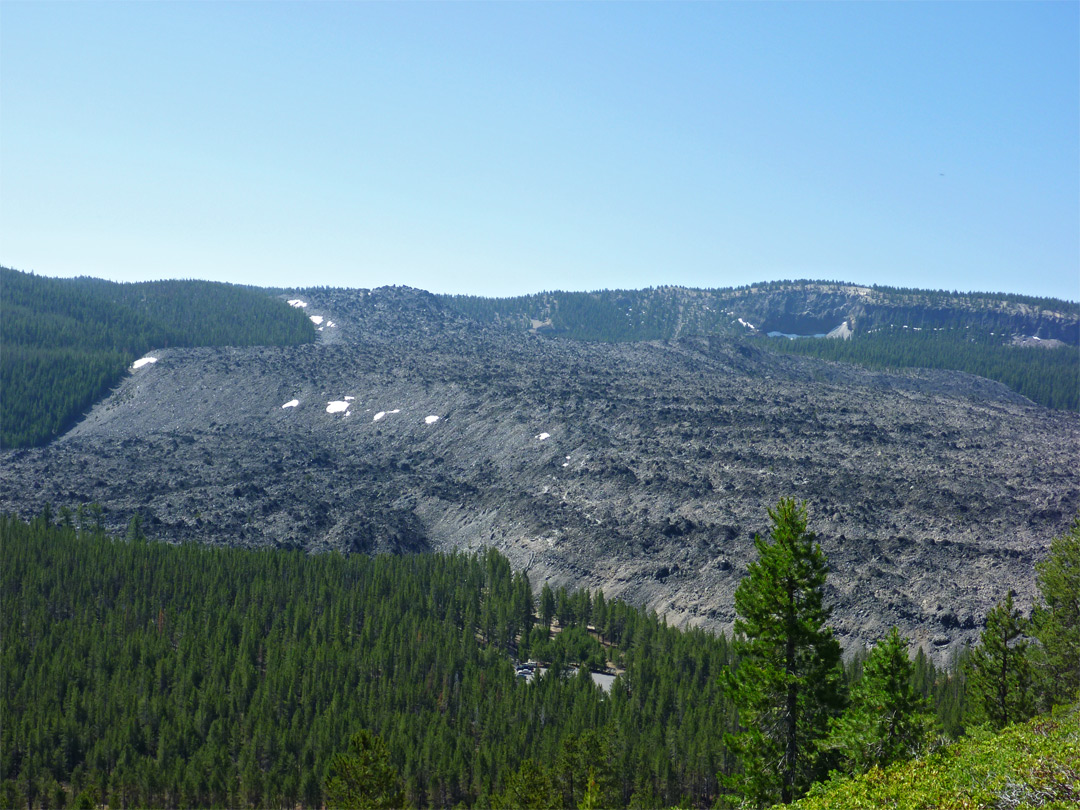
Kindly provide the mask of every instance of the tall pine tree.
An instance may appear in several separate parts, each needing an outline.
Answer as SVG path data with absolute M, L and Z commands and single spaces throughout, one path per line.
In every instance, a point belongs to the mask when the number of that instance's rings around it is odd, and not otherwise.
M 844 702 L 839 645 L 827 623 L 831 612 L 824 605 L 824 587 L 829 569 L 825 555 L 808 529 L 806 506 L 784 498 L 768 513 L 772 521 L 771 543 L 755 535 L 759 559 L 750 565 L 735 594 L 736 618 L 734 648 L 738 665 L 724 674 L 726 692 L 738 708 L 741 732 L 726 737 L 726 742 L 741 758 L 743 771 L 733 786 L 746 798 L 759 804 L 794 801 L 827 772 L 827 762 L 817 743 L 827 735 L 830 719 L 837 715 Z
M 972 718 L 977 722 L 988 722 L 993 729 L 1000 729 L 1011 723 L 1028 719 L 1034 712 L 1033 676 L 1025 634 L 1028 624 L 1013 603 L 1013 592 L 1009 591 L 1005 600 L 988 612 L 979 644 L 966 662 L 968 691 Z
M 405 796 L 397 773 L 391 765 L 389 753 L 385 744 L 380 738 L 365 730 L 355 733 L 350 741 L 348 753 L 338 753 L 332 758 L 325 786 L 327 806 L 333 808 L 368 808 L 390 810 L 405 807 Z
M 1041 645 L 1040 656 L 1044 679 L 1042 693 L 1047 704 L 1072 702 L 1080 698 L 1080 515 L 1065 534 L 1053 541 L 1048 558 L 1037 565 L 1037 580 L 1043 602 L 1036 610 L 1033 618 L 1034 632 Z
M 851 704 L 843 716 L 834 722 L 826 747 L 839 753 L 845 768 L 850 771 L 864 772 L 875 766 L 883 767 L 914 755 L 933 726 L 933 719 L 926 696 L 916 687 L 913 665 L 907 654 L 908 640 L 894 627 L 886 638 L 880 641 L 865 660 L 861 679 L 852 687 Z

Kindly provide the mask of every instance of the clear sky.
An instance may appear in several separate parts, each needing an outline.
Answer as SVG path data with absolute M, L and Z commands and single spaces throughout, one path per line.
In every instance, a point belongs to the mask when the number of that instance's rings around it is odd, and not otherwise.
M 273 286 L 406 284 L 434 291 L 506 295 L 553 289 L 637 288 L 670 284 L 715 288 L 777 278 L 816 278 L 946 289 L 1006 291 L 1080 299 L 1080 2 L 853 3 L 226 3 L 28 3 L 0 2 L 0 264 L 45 275 L 89 275 L 121 280 L 200 278 Z

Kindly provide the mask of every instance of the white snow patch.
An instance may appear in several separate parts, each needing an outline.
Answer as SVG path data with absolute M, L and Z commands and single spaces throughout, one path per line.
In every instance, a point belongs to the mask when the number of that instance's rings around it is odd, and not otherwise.
M 564 462 L 561 466 L 564 468 L 568 467 L 569 466 L 569 462 Z
M 308 306 L 308 303 L 303 301 L 300 299 L 292 299 L 286 302 L 292 307 L 297 308 L 304 308 Z
M 317 331 L 322 332 L 324 329 L 324 327 L 319 327 Z
M 379 421 L 386 416 L 386 411 L 380 411 L 373 416 L 373 422 Z
M 326 322 L 326 326 L 332 328 L 336 326 L 335 322 L 331 321 Z
M 314 324 L 319 325 L 323 323 L 323 316 L 315 315 L 309 317 Z
M 149 364 L 155 363 L 159 360 L 155 357 L 145 357 L 135 361 L 132 366 L 133 370 L 141 368 Z
M 345 396 L 344 399 L 347 402 L 355 400 L 355 396 Z
M 740 317 L 737 321 L 746 328 L 755 329 L 754 325 L 746 321 Z
M 425 418 L 425 423 L 429 425 L 436 423 L 441 418 L 437 415 L 430 415 Z
M 550 437 L 550 434 L 546 432 L 543 432 L 534 437 L 540 441 L 544 441 Z
M 297 407 L 299 404 L 299 399 L 294 399 L 282 405 L 282 409 L 293 408 Z
M 337 401 L 329 401 L 326 410 L 327 413 L 333 413 L 346 412 L 350 404 L 342 399 Z
M 401 412 L 401 409 L 395 409 L 388 412 L 391 414 L 396 414 Z

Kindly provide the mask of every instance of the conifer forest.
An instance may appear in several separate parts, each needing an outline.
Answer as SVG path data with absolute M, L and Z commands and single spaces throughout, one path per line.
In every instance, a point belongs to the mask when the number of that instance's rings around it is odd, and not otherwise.
M 987 617 L 981 643 L 950 667 L 939 669 L 894 632 L 869 651 L 842 663 L 820 595 L 829 569 L 800 504 L 784 499 L 772 511 L 770 536 L 756 538 L 760 558 L 738 588 L 735 638 L 668 627 L 661 618 L 595 592 L 535 587 L 497 552 L 376 556 L 245 550 L 149 542 L 136 515 L 123 538 L 106 536 L 93 507 L 47 511 L 30 522 L 0 518 L 3 656 L 0 804 L 6 807 L 272 807 L 367 806 L 452 807 L 578 807 L 763 806 L 800 797 L 831 774 L 854 774 L 909 760 L 975 730 L 994 731 L 1076 699 L 1080 675 L 1077 598 L 1080 581 L 1080 520 L 1054 544 L 1038 573 L 1042 599 L 1033 616 L 1022 616 L 1007 599 Z M 593 673 L 616 675 L 605 689 Z

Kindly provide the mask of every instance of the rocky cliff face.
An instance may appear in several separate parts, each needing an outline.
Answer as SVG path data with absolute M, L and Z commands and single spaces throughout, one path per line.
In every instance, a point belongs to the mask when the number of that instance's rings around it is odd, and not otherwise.
M 1072 345 L 1080 344 L 1080 326 L 1074 306 L 1057 307 L 985 297 L 944 293 L 888 291 L 852 285 L 815 283 L 775 284 L 722 294 L 729 308 L 756 325 L 759 331 L 775 331 L 803 334 L 826 332 L 845 320 L 856 334 L 890 326 L 906 326 L 924 328 L 947 328 L 962 322 L 966 325 L 995 332 L 1007 343 L 1007 336 L 1020 335 L 1061 340 Z
M 1080 416 L 1039 408 L 994 382 L 952 372 L 879 373 L 762 351 L 750 342 L 717 336 L 648 343 L 585 344 L 476 324 L 425 292 L 397 288 L 371 291 L 317 291 L 303 295 L 309 314 L 324 317 L 320 344 L 280 349 L 167 349 L 132 374 L 74 430 L 46 448 L 9 452 L 0 457 L 0 509 L 31 515 L 43 507 L 99 502 L 117 531 L 139 509 L 151 536 L 163 540 L 364 552 L 498 548 L 539 582 L 593 587 L 667 614 L 672 622 L 729 628 L 735 587 L 755 555 L 751 537 L 768 529 L 767 508 L 786 495 L 804 499 L 833 569 L 828 588 L 841 638 L 848 647 L 875 638 L 895 624 L 940 658 L 975 635 L 983 613 L 1013 587 L 1027 605 L 1034 594 L 1033 564 L 1080 508 Z

